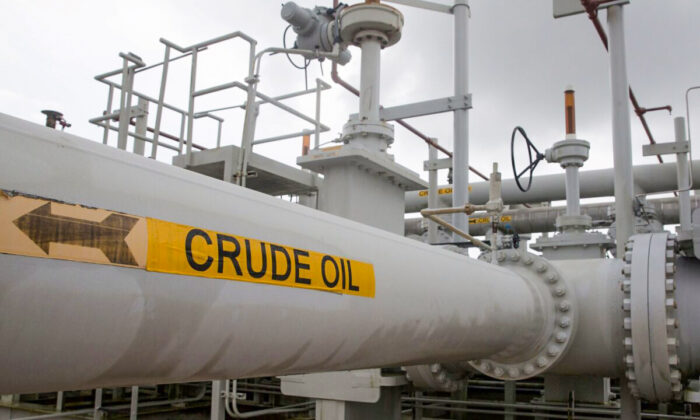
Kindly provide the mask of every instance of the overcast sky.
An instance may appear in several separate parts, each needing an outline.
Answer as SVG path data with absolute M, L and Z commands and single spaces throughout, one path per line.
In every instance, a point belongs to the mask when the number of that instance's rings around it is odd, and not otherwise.
M 0 38 L 0 111 L 42 124 L 41 109 L 60 109 L 72 125 L 69 132 L 101 142 L 102 130 L 88 123 L 89 118 L 100 115 L 106 106 L 107 88 L 93 79 L 95 75 L 120 67 L 119 52 L 133 51 L 149 65 L 162 60 L 163 46 L 157 41 L 162 36 L 184 46 L 239 29 L 258 40 L 258 49 L 280 45 L 285 24 L 279 17 L 280 0 L 122 0 L 117 3 L 93 0 L 1 0 L 0 7 L 5 35 Z M 563 91 L 570 83 L 577 91 L 577 123 L 579 137 L 592 142 L 591 157 L 584 170 L 612 166 L 609 75 L 607 55 L 586 15 L 555 20 L 552 16 L 552 0 L 471 0 L 469 81 L 474 107 L 470 114 L 470 164 L 487 173 L 493 160 L 499 162 L 506 177 L 510 177 L 509 147 L 510 133 L 515 125 L 522 125 L 541 150 L 564 137 Z M 634 0 L 625 9 L 629 79 L 643 107 L 673 105 L 673 116 L 684 115 L 684 90 L 700 82 L 700 0 Z M 381 102 L 388 106 L 452 95 L 453 17 L 449 15 L 397 6 L 406 15 L 402 41 L 383 52 Z M 201 54 L 196 86 L 205 87 L 244 78 L 247 58 L 244 42 L 225 43 Z M 264 58 L 259 91 L 274 95 L 304 89 L 304 72 L 293 68 L 283 56 Z M 336 85 L 323 96 L 322 121 L 333 129 L 321 137 L 324 142 L 335 138 L 351 112 L 356 112 L 357 99 Z M 391 150 L 399 162 L 420 173 L 428 150 L 419 138 L 397 126 L 395 143 Z M 257 138 L 301 130 L 308 127 L 304 122 L 264 106 L 257 125 Z M 185 108 L 189 77 L 188 59 L 172 65 L 166 101 Z M 452 149 L 452 115 L 417 118 L 410 122 Z M 260 146 L 257 151 L 292 164 L 300 150 L 300 139 Z M 673 118 L 663 111 L 648 116 L 654 134 L 660 142 L 673 140 Z M 242 110 L 221 112 L 225 120 L 223 144 L 240 143 Z M 242 103 L 245 98 L 241 92 L 228 91 L 197 102 L 197 110 Z M 136 89 L 157 97 L 160 69 L 138 74 Z M 647 141 L 636 117 L 632 119 L 635 164 L 656 162 L 641 156 L 641 145 Z M 213 125 L 205 121 L 195 124 L 195 141 L 210 146 L 215 142 Z M 354 58 L 340 73 L 355 86 L 359 84 L 359 50 L 352 48 Z M 330 65 L 312 63 L 307 74 L 310 86 L 318 76 L 330 82 Z M 178 133 L 180 124 L 175 115 L 165 115 L 165 130 Z M 313 115 L 313 98 L 288 102 Z M 319 2 L 298 0 L 303 6 L 330 5 L 330 0 Z M 538 173 L 561 172 L 555 165 L 543 165 Z M 605 23 L 607 14 L 601 11 L 601 20 Z

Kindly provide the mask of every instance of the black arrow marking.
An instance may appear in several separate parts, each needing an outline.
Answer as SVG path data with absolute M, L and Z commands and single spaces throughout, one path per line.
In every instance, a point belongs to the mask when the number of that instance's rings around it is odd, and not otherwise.
M 49 202 L 26 214 L 16 219 L 13 223 L 34 242 L 48 255 L 50 242 L 67 244 L 100 249 L 113 264 L 130 265 L 136 266 L 138 265 L 125 241 L 126 237 L 139 219 L 120 214 L 113 213 L 100 223 L 51 214 L 51 203 Z

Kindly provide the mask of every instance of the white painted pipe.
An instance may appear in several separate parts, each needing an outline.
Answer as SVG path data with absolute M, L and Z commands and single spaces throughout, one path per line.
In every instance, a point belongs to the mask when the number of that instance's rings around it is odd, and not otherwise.
M 580 194 L 579 171 L 579 167 L 572 165 L 568 165 L 565 170 L 566 172 L 565 176 L 566 186 L 565 185 L 566 194 L 567 210 L 566 214 L 572 216 L 580 216 Z
M 676 155 L 677 169 L 677 179 L 679 192 L 678 197 L 680 212 L 680 220 L 681 230 L 688 231 L 692 230 L 691 220 L 690 191 L 686 191 L 690 188 L 690 178 L 688 158 L 688 153 L 679 153 Z M 675 139 L 676 143 L 683 143 L 687 142 L 685 117 L 678 117 L 674 119 Z
M 531 189 L 526 193 L 519 191 L 513 179 L 502 180 L 502 195 L 505 204 L 536 203 L 546 202 L 566 199 L 565 178 L 563 173 L 548 175 L 540 175 L 533 178 Z M 639 165 L 633 168 L 635 184 L 647 194 L 677 190 L 676 163 L 657 164 Z M 609 169 L 579 171 L 581 198 L 609 197 L 614 195 L 614 169 Z M 406 192 L 406 212 L 417 212 L 428 206 L 427 195 L 418 191 Z M 483 204 L 488 201 L 489 187 L 489 182 L 478 182 L 471 184 L 470 200 L 475 204 Z M 700 185 L 700 161 L 693 161 L 693 173 L 694 185 Z M 452 194 L 440 193 L 439 198 L 439 207 L 450 207 Z M 449 191 L 451 185 L 443 185 L 439 188 L 444 191 Z
M 502 215 L 508 218 L 504 223 L 511 226 L 514 231 L 523 234 L 537 232 L 556 232 L 555 222 L 557 217 L 564 215 L 566 211 L 566 207 L 532 207 L 505 211 Z M 674 197 L 660 199 L 648 200 L 648 204 L 655 208 L 655 213 L 661 225 L 679 224 L 679 206 L 678 199 Z M 615 203 L 601 203 L 599 204 L 588 204 L 581 207 L 582 213 L 590 216 L 593 221 L 607 221 Z M 405 219 L 405 235 L 413 234 L 420 235 L 425 232 L 424 219 L 423 217 Z M 487 223 L 472 224 L 470 233 L 478 237 L 483 235 L 492 227 Z M 692 197 L 690 202 L 691 210 L 700 207 L 700 197 Z
M 0 114 L 0 188 L 168 221 L 345 257 L 373 264 L 376 283 L 374 299 L 297 288 L 170 274 L 123 267 L 0 254 L 0 393 L 20 393 L 115 386 L 261 376 L 474 359 L 521 347 L 523 351 L 535 345 L 525 337 L 539 336 L 545 330 L 546 297 L 538 294 L 525 279 L 513 272 L 338 217 L 332 216 L 217 180 Z
M 380 39 L 369 37 L 362 41 L 361 46 L 361 68 L 360 101 L 359 117 L 361 121 L 379 122 L 380 118 L 379 112 L 380 102 L 380 68 L 381 48 Z
M 469 122 L 467 109 L 460 109 L 453 112 L 454 133 L 453 138 L 453 170 L 454 192 L 452 196 L 452 207 L 463 207 L 470 200 L 468 187 L 469 183 L 469 157 L 468 128 Z M 468 94 L 468 26 L 470 9 L 467 0 L 455 0 L 453 9 L 454 19 L 455 46 L 454 53 L 454 88 L 455 96 L 460 97 Z M 454 213 L 452 221 L 454 226 L 461 231 L 469 233 L 469 227 L 467 215 L 463 213 Z M 462 241 L 462 238 L 454 233 L 454 241 Z
M 612 122 L 613 154 L 615 173 L 616 231 L 617 257 L 623 258 L 625 251 L 625 243 L 634 232 L 635 217 L 633 209 L 634 197 L 634 181 L 632 163 L 632 148 L 629 101 L 629 85 L 627 75 L 623 7 L 618 5 L 609 7 L 607 12 L 609 32 L 609 47 L 610 73 L 612 97 Z

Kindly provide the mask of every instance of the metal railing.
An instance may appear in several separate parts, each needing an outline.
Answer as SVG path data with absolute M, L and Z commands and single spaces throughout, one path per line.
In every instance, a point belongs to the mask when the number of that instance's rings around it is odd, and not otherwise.
M 265 54 L 286 53 L 314 56 L 321 54 L 329 56 L 333 54 L 310 51 L 267 48 L 256 54 L 257 41 L 242 32 L 237 31 L 185 47 L 163 38 L 159 40 L 165 47 L 163 61 L 147 66 L 141 58 L 132 53 L 120 53 L 123 63 L 122 68 L 95 76 L 96 80 L 109 86 L 107 102 L 104 115 L 88 120 L 104 129 L 103 143 L 108 144 L 110 131 L 117 131 L 117 147 L 126 151 L 129 137 L 134 138 L 134 152 L 145 155 L 145 143 L 151 143 L 150 158 L 156 159 L 159 147 L 173 151 L 180 155 L 185 154 L 187 163 L 192 164 L 193 149 L 206 150 L 204 146 L 193 142 L 194 124 L 196 120 L 211 119 L 217 124 L 216 147 L 222 147 L 222 128 L 225 120 L 216 112 L 241 108 L 245 113 L 240 146 L 239 160 L 234 178 L 238 184 L 245 186 L 248 162 L 253 146 L 293 138 L 314 134 L 316 148 L 319 144 L 320 133 L 330 131 L 329 127 L 320 122 L 321 92 L 332 87 L 318 78 L 315 87 L 274 97 L 258 91 L 260 61 Z M 248 43 L 249 49 L 245 81 L 233 81 L 210 87 L 197 89 L 198 56 L 213 45 L 238 38 Z M 259 107 L 264 104 L 270 104 L 310 124 L 312 128 L 255 140 L 255 130 Z M 190 57 L 190 78 L 187 107 L 184 109 L 165 102 L 170 63 Z M 239 89 L 247 93 L 245 103 L 205 110 L 196 110 L 196 98 L 229 89 Z M 157 99 L 134 89 L 134 80 L 137 73 L 159 67 L 161 71 L 159 92 Z M 307 115 L 283 103 L 284 100 L 315 93 L 316 107 L 314 116 Z M 179 116 L 179 134 L 173 134 L 162 131 L 164 110 L 172 111 Z M 149 104 L 156 104 L 155 122 L 153 127 L 147 126 Z M 116 91 L 120 91 L 118 109 L 113 108 Z M 109 79 L 121 74 L 121 83 Z M 182 54 L 171 58 L 172 49 Z M 133 97 L 138 98 L 138 105 L 133 105 Z M 132 131 L 128 128 L 132 125 L 136 128 Z M 172 141 L 166 144 L 163 139 Z

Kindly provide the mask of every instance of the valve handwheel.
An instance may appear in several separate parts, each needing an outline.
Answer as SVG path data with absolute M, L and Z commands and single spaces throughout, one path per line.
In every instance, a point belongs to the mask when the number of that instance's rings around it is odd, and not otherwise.
M 530 189 L 532 181 L 532 175 L 539 162 L 545 159 L 545 155 L 539 152 L 539 151 L 531 141 L 522 127 L 516 126 L 512 132 L 511 141 L 511 161 L 516 184 L 522 192 L 526 192 Z M 516 133 L 520 133 L 526 142 L 529 160 L 529 165 L 519 173 L 516 169 L 514 148 Z M 520 181 L 521 177 L 529 171 L 527 186 L 524 188 Z

